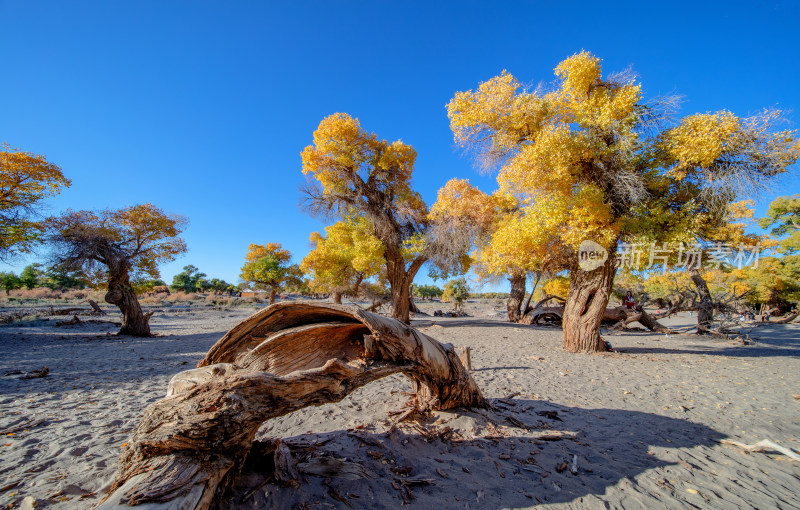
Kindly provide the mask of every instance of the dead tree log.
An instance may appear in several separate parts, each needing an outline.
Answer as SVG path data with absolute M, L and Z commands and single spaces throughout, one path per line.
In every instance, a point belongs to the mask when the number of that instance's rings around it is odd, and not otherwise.
M 107 498 L 99 508 L 108 509 L 146 504 L 148 510 L 158 508 L 204 509 L 223 496 L 233 482 L 250 450 L 257 430 L 264 421 L 307 407 L 339 401 L 360 386 L 394 373 L 403 373 L 411 379 L 420 406 L 429 409 L 449 409 L 457 407 L 482 407 L 486 404 L 476 383 L 462 365 L 452 346 L 444 345 L 396 320 L 351 307 L 330 304 L 278 303 L 258 312 L 234 327 L 212 347 L 197 368 L 177 374 L 170 382 L 166 397 L 147 408 L 132 439 L 121 455 L 118 474 Z

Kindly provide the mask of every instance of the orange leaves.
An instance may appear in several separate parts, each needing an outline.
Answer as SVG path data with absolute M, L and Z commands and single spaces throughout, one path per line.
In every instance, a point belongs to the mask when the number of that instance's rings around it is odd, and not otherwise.
M 246 281 L 269 286 L 274 290 L 286 283 L 299 280 L 303 274 L 297 265 L 290 265 L 291 253 L 283 249 L 280 243 L 267 243 L 264 245 L 250 244 L 246 256 L 246 261 L 241 270 L 240 277 Z
M 488 230 L 497 220 L 497 211 L 498 203 L 494 197 L 487 195 L 478 189 L 470 185 L 469 181 L 464 179 L 450 179 L 445 186 L 438 191 L 437 200 L 431 208 L 430 218 L 435 221 L 449 219 L 477 225 L 482 230 Z
M 409 187 L 417 152 L 409 145 L 396 141 L 390 144 L 385 140 L 379 140 L 374 133 L 368 133 L 362 129 L 358 120 L 344 113 L 336 113 L 322 120 L 314 134 L 314 145 L 307 146 L 301 153 L 303 174 L 312 174 L 322 186 L 325 193 L 334 194 L 354 189 L 358 183 L 371 180 L 396 188 L 400 191 Z
M 44 223 L 32 219 L 40 200 L 56 194 L 72 183 L 62 173 L 60 167 L 48 162 L 44 156 L 9 148 L 7 144 L 2 144 L 0 152 L 0 255 L 13 251 L 24 253 L 29 252 L 38 241 L 44 228 Z
M 108 264 L 113 259 L 128 261 L 133 278 L 144 275 L 154 278 L 159 278 L 158 264 L 170 261 L 187 249 L 184 240 L 178 237 L 188 224 L 188 220 L 183 216 L 167 213 L 152 204 L 141 204 L 116 210 L 107 209 L 99 212 L 82 210 L 78 211 L 69 210 L 59 216 L 48 219 L 48 230 L 52 242 L 63 251 L 64 258 L 72 263 L 79 264 L 88 272 L 95 271 L 95 263 Z
M 270 256 L 280 263 L 288 262 L 291 258 L 291 253 L 287 250 L 282 249 L 282 245 L 279 243 L 267 243 L 264 245 L 250 244 L 248 247 L 248 251 L 245 257 L 248 262 L 254 261 L 266 256 Z

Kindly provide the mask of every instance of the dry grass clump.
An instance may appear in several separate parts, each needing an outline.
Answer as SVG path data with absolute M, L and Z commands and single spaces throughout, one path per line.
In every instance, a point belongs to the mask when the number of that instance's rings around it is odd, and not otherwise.
M 153 305 L 163 305 L 163 300 L 166 295 L 146 295 L 148 296 L 140 297 L 139 300 L 140 304 Z
M 182 291 L 177 291 L 179 292 L 172 293 L 165 297 L 165 300 L 171 303 L 184 302 L 189 302 L 193 301 L 199 297 L 196 294 L 186 293 Z

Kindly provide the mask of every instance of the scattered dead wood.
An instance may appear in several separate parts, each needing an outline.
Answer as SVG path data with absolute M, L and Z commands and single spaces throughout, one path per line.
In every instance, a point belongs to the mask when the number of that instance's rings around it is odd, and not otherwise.
M 64 321 L 60 321 L 55 324 L 58 327 L 77 325 L 82 323 L 82 322 L 78 317 L 77 315 L 74 315 L 72 319 Z
M 800 316 L 800 312 L 796 313 L 789 314 L 784 317 L 775 317 L 770 319 L 770 323 L 777 324 L 785 324 L 791 322 L 799 316 Z
M 92 308 L 94 313 L 97 315 L 106 315 L 106 312 L 101 309 L 97 302 L 91 299 L 88 299 L 88 302 Z
M 736 446 L 746 451 L 753 452 L 777 451 L 796 461 L 800 461 L 800 455 L 788 448 L 778 445 L 771 440 L 765 439 L 754 444 L 750 445 L 726 439 L 719 441 L 723 444 L 728 444 Z
M 453 318 L 462 317 L 470 317 L 467 313 L 462 310 L 453 310 L 445 312 L 441 310 L 437 310 L 432 314 L 436 317 L 449 317 Z
M 649 330 L 657 333 L 674 334 L 675 332 L 659 323 L 654 317 L 643 310 L 628 310 L 623 307 L 618 307 L 615 311 L 616 317 L 625 317 L 614 325 L 613 329 L 625 328 L 629 323 L 638 322 L 644 326 Z M 607 309 L 606 316 L 611 315 Z
M 485 407 L 486 403 L 477 385 L 459 360 L 452 346 L 444 345 L 398 321 L 355 308 L 332 304 L 278 303 L 258 312 L 235 326 L 212 347 L 196 369 L 180 373 L 171 380 L 166 397 L 147 408 L 133 437 L 121 455 L 117 477 L 100 509 L 161 503 L 164 508 L 206 509 L 222 497 L 232 485 L 252 446 L 254 436 L 264 421 L 310 406 L 339 401 L 359 387 L 399 371 L 411 379 L 418 405 L 422 409 L 443 410 L 459 407 Z M 314 469 L 301 463 L 297 470 Z
M 30 379 L 43 378 L 49 375 L 49 367 L 45 366 L 40 369 L 28 372 L 20 371 L 15 371 L 7 372 L 4 376 L 17 375 L 22 375 L 18 379 L 26 380 Z

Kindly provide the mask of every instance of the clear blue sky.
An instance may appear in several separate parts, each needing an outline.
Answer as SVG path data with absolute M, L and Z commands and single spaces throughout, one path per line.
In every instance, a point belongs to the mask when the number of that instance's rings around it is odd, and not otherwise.
M 602 58 L 605 73 L 632 67 L 639 74 L 646 98 L 673 92 L 686 96 L 681 114 L 727 109 L 744 116 L 770 106 L 789 110 L 793 128 L 800 124 L 800 1 L 649 2 L 509 1 L 503 2 L 257 1 L 54 1 L 0 0 L 2 71 L 0 79 L 0 141 L 41 154 L 62 167 L 73 186 L 48 202 L 49 210 L 115 208 L 146 202 L 189 217 L 188 253 L 161 269 L 167 283 L 186 264 L 193 264 L 210 276 L 236 282 L 249 243 L 281 242 L 299 261 L 308 251 L 308 234 L 325 226 L 298 208 L 303 177 L 299 155 L 322 118 L 337 111 L 359 117 L 363 127 L 389 140 L 401 139 L 419 151 L 413 185 L 431 205 L 439 188 L 453 177 L 467 178 L 486 191 L 494 190 L 494 177 L 478 175 L 470 160 L 454 149 L 445 106 L 455 92 L 473 88 L 506 69 L 526 83 L 552 82 L 552 70 L 563 58 L 585 49 Z M 792 174 L 758 204 L 760 214 L 773 196 L 800 192 L 798 177 Z M 18 271 L 35 257 L 0 269 Z

